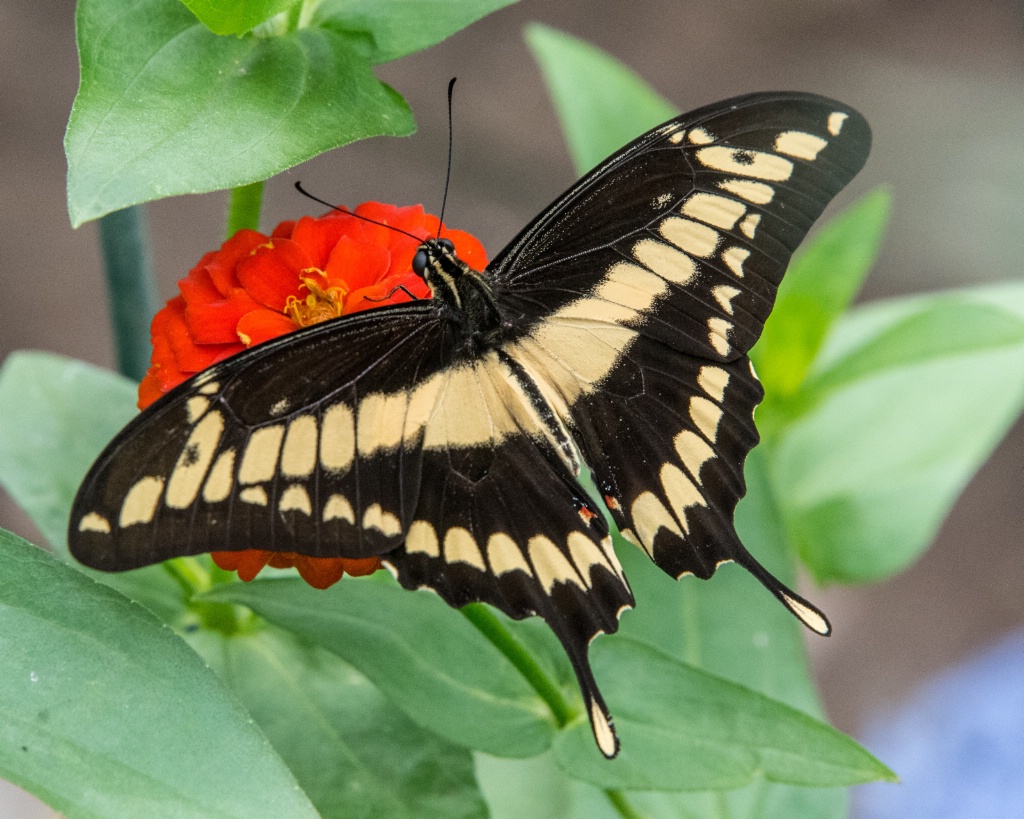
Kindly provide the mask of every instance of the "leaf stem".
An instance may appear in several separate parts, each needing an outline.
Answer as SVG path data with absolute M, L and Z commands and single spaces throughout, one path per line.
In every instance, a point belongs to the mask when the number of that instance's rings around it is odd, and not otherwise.
M 260 221 L 264 182 L 261 181 L 231 189 L 227 221 L 227 239 L 239 230 L 244 229 L 258 230 Z
M 181 587 L 187 607 L 196 614 L 204 628 L 219 631 L 228 636 L 238 633 L 245 627 L 248 619 L 242 612 L 241 608 L 228 603 L 194 600 L 195 596 L 209 590 L 215 583 L 212 573 L 195 557 L 182 557 L 165 561 L 162 565 Z
M 472 603 L 460 609 L 461 613 L 517 668 L 548 706 L 554 716 L 559 727 L 566 726 L 576 715 L 558 688 L 547 676 L 533 657 L 526 649 L 508 630 L 493 613 L 482 604 Z
M 628 801 L 624 793 L 617 789 L 607 789 L 603 791 L 613 806 L 623 819 L 643 819 L 643 817 Z
M 149 366 L 150 348 L 149 324 L 158 307 L 144 211 L 141 206 L 134 206 L 107 214 L 99 220 L 99 234 L 107 285 L 118 370 L 124 375 L 137 381 L 144 376 Z
M 462 607 L 460 611 L 520 672 L 549 707 L 560 728 L 568 724 L 576 715 L 556 685 L 547 676 L 533 657 L 490 610 L 484 604 L 474 603 Z M 620 816 L 624 819 L 644 819 L 629 803 L 624 793 L 617 789 L 605 789 L 604 793 Z

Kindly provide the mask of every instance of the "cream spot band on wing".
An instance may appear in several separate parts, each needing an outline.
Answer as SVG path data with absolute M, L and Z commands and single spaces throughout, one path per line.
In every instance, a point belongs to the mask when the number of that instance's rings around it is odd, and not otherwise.
M 353 413 L 347 405 L 339 402 L 327 408 L 322 417 L 320 443 L 320 462 L 323 468 L 330 472 L 343 473 L 351 467 L 355 453 L 355 427 Z
M 689 141 L 691 144 L 702 145 L 706 145 L 714 142 L 715 137 L 703 128 L 698 127 L 690 130 L 688 136 Z
M 704 437 L 712 444 L 716 441 L 718 428 L 723 412 L 718 405 L 700 396 L 694 396 L 690 398 L 689 413 L 691 420 Z
M 688 477 L 677 467 L 669 462 L 662 466 L 659 475 L 665 495 L 671 505 L 677 521 L 681 524 L 684 532 L 689 534 L 689 527 L 686 515 L 686 509 L 693 506 L 706 505 L 706 501 L 700 491 Z
M 387 451 L 395 449 L 402 443 L 406 422 L 406 416 L 408 409 L 408 394 L 403 391 L 389 394 L 373 394 L 365 396 L 359 403 L 357 427 L 357 449 L 361 455 L 369 455 L 379 450 Z
M 733 315 L 734 310 L 731 302 L 742 291 L 733 287 L 724 285 L 720 285 L 712 288 L 712 296 L 719 304 L 727 314 Z
M 186 411 L 189 424 L 195 424 L 209 407 L 210 403 L 209 399 L 201 395 L 195 395 L 186 402 Z
M 168 481 L 164 502 L 171 508 L 184 509 L 194 501 L 210 466 L 224 430 L 224 419 L 221 412 L 211 411 L 206 414 L 193 429 L 185 444 Z
M 742 198 L 754 204 L 763 205 L 772 201 L 776 189 L 764 183 L 743 179 L 730 179 L 718 182 L 718 187 Z
M 219 454 L 204 483 L 202 497 L 208 503 L 215 503 L 224 501 L 229 497 L 234 481 L 235 449 L 231 448 Z
M 720 145 L 702 148 L 694 152 L 699 162 L 710 169 L 742 176 L 771 181 L 786 181 L 791 177 L 794 167 L 792 162 L 774 154 L 754 150 L 740 149 Z
M 699 192 L 687 199 L 682 208 L 682 214 L 722 229 L 731 230 L 746 211 L 746 207 L 742 202 L 714 194 Z
M 292 484 L 286 488 L 278 501 L 278 510 L 282 513 L 289 511 L 298 511 L 308 516 L 312 515 L 312 505 L 308 492 L 304 486 L 300 484 Z
M 786 131 L 778 135 L 775 142 L 775 151 L 800 159 L 811 161 L 815 160 L 819 152 L 828 145 L 828 141 L 815 135 L 800 131 Z
M 599 748 L 604 756 L 610 758 L 616 756 L 617 744 L 615 734 L 607 717 L 596 702 L 590 702 L 591 722 L 595 738 Z
M 728 333 L 732 330 L 733 325 L 724 319 L 718 318 L 712 318 L 708 320 L 709 334 L 709 342 L 715 351 L 724 357 L 729 355 L 730 351 L 730 346 L 728 340 Z
M 730 376 L 728 372 L 720 367 L 710 366 L 703 366 L 698 373 L 698 385 L 712 398 L 717 402 L 721 403 L 723 399 L 725 389 L 728 384 Z
M 542 535 L 536 535 L 528 540 L 529 556 L 539 582 L 550 596 L 555 584 L 559 582 L 571 583 L 583 589 L 587 586 L 577 572 L 563 552 L 548 538 Z
M 440 546 L 436 530 L 430 522 L 423 520 L 418 520 L 413 522 L 409 529 L 404 548 L 407 553 L 421 553 L 434 558 L 440 557 Z
M 90 512 L 83 516 L 80 521 L 78 528 L 79 532 L 94 532 L 104 534 L 110 534 L 111 530 L 109 521 L 104 517 L 95 512 Z
M 649 269 L 664 279 L 679 285 L 686 285 L 693 279 L 697 271 L 697 265 L 693 258 L 669 244 L 652 239 L 643 239 L 635 244 L 632 251 L 635 258 Z
M 653 554 L 653 546 L 655 537 L 659 529 L 663 528 L 681 538 L 683 534 L 672 515 L 660 500 L 653 493 L 648 491 L 640 494 L 633 502 L 631 508 L 631 514 L 639 541 L 648 554 Z
M 674 439 L 675 449 L 681 461 L 697 484 L 701 483 L 700 474 L 701 466 L 715 456 L 714 450 L 704 439 L 697 434 L 689 430 L 683 430 Z
M 662 236 L 681 250 L 691 255 L 703 258 L 711 257 L 717 248 L 722 235 L 707 225 L 680 217 L 668 217 L 661 222 L 659 229 Z
M 743 264 L 750 255 L 750 250 L 738 247 L 728 247 L 721 255 L 722 259 L 733 274 L 739 278 L 745 278 L 745 272 L 743 268 Z
M 238 496 L 241 501 L 255 505 L 264 506 L 268 505 L 268 497 L 265 489 L 261 486 L 251 486 L 242 489 Z
M 288 427 L 281 454 L 281 471 L 286 477 L 305 478 L 312 474 L 316 464 L 318 441 L 318 427 L 316 419 L 311 415 L 303 415 L 292 420 Z
M 827 128 L 830 134 L 837 137 L 839 135 L 844 124 L 849 115 L 843 112 L 832 112 L 829 116 L 827 122 Z
M 345 496 L 337 493 L 333 493 L 329 497 L 323 509 L 322 518 L 325 523 L 334 520 L 340 520 L 351 524 L 355 524 L 355 515 L 351 504 Z
M 820 613 L 783 592 L 782 595 L 783 601 L 790 610 L 806 625 L 814 631 L 825 636 L 831 632 L 831 628 L 827 621 Z
M 122 528 L 136 524 L 147 524 L 152 521 L 164 487 L 164 481 L 162 477 L 150 476 L 139 479 L 131 488 L 124 499 L 120 512 L 119 524 Z
M 362 525 L 363 529 L 376 529 L 386 536 L 393 536 L 398 535 L 401 531 L 401 524 L 397 517 L 391 513 L 383 510 L 380 504 L 371 504 L 365 511 L 363 516 Z
M 466 563 L 482 571 L 486 571 L 486 566 L 478 544 L 470 531 L 462 527 L 451 527 L 445 534 L 443 550 L 445 560 L 450 563 Z
M 532 572 L 524 556 L 522 551 L 509 535 L 499 532 L 491 535 L 487 543 L 487 559 L 493 574 L 499 577 L 510 572 L 518 570 L 532 576 Z
M 256 429 L 251 435 L 243 453 L 238 475 L 239 483 L 246 484 L 262 483 L 272 479 L 277 469 L 278 458 L 285 430 L 283 423 Z

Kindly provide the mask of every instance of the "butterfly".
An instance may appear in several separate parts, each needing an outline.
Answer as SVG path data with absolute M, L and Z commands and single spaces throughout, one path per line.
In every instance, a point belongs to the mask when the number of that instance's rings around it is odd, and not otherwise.
M 483 600 L 515 619 L 540 615 L 560 639 L 575 671 L 598 748 L 609 759 L 619 751 L 613 723 L 588 663 L 588 644 L 598 633 L 612 633 L 635 598 L 613 549 L 603 509 L 580 482 L 589 475 L 619 532 L 672 577 L 710 577 L 723 561 L 741 564 L 809 628 L 826 635 L 831 629 L 823 613 L 767 572 L 740 543 L 732 519 L 744 491 L 743 460 L 759 440 L 752 413 L 764 395 L 747 354 L 760 334 L 792 254 L 822 210 L 866 162 L 871 134 L 861 114 L 838 102 L 806 93 L 756 93 L 717 103 L 671 119 L 618 151 L 557 198 L 480 272 L 462 263 L 452 242 L 442 237 L 423 241 L 412 263 L 433 297 L 340 317 L 251 348 L 198 374 L 153 404 L 126 426 L 93 464 L 75 499 L 69 526 L 70 549 L 79 562 L 117 572 L 188 554 L 258 548 L 327 557 L 380 557 L 405 589 L 431 588 L 453 607 Z

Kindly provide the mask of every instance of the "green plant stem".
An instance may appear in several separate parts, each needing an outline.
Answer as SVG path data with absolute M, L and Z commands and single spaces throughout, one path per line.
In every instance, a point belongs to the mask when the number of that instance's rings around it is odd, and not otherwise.
M 643 819 L 642 815 L 629 803 L 623 792 L 617 789 L 606 789 L 604 792 L 612 805 L 621 816 L 625 819 Z
M 464 606 L 460 611 L 522 674 L 548 706 L 554 716 L 559 727 L 563 727 L 575 717 L 575 713 L 566 701 L 558 687 L 552 682 L 525 648 L 483 604 L 474 603 Z
M 149 366 L 150 348 L 149 326 L 158 306 L 144 212 L 141 206 L 134 206 L 104 215 L 99 221 L 99 233 L 105 271 L 114 337 L 118 370 L 124 375 L 137 381 L 144 376 Z
M 264 183 L 262 181 L 231 189 L 226 234 L 228 239 L 239 230 L 244 229 L 258 230 L 259 226 Z
M 246 617 L 239 615 L 240 609 L 232 604 L 199 600 L 194 599 L 196 595 L 209 590 L 214 584 L 214 579 L 209 571 L 194 557 L 182 557 L 165 561 L 162 565 L 183 590 L 185 603 L 190 610 L 195 613 L 205 628 L 219 631 L 230 636 L 242 630 Z
M 567 725 L 576 715 L 556 685 L 552 682 L 525 648 L 505 627 L 489 609 L 482 604 L 475 603 L 464 606 L 460 611 L 522 674 L 548 706 L 554 716 L 559 727 Z M 643 819 L 629 803 L 624 793 L 617 789 L 604 789 L 605 794 L 617 812 L 625 819 Z

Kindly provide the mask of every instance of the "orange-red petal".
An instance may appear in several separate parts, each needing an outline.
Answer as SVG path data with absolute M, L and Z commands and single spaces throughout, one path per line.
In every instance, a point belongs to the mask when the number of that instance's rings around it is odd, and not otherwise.
M 244 229 L 237 232 L 223 244 L 220 250 L 203 258 L 197 268 L 204 268 L 221 294 L 226 296 L 235 288 L 241 286 L 236 273 L 236 269 L 239 262 L 250 255 L 255 248 L 268 241 L 268 237 L 256 231 Z
M 287 239 L 273 239 L 255 248 L 249 256 L 241 260 L 237 267 L 237 275 L 242 285 L 254 299 L 266 307 L 283 312 L 289 296 L 300 297 L 301 276 L 314 266 L 305 251 L 299 244 Z
M 367 242 L 356 241 L 348 237 L 342 237 L 337 242 L 329 257 L 324 270 L 329 285 L 342 285 L 347 292 L 376 283 L 388 273 L 391 257 L 387 248 Z
M 238 320 L 235 330 L 237 338 L 248 347 L 256 345 L 293 331 L 298 328 L 290 317 L 278 312 L 264 308 L 260 308 L 247 313 Z

